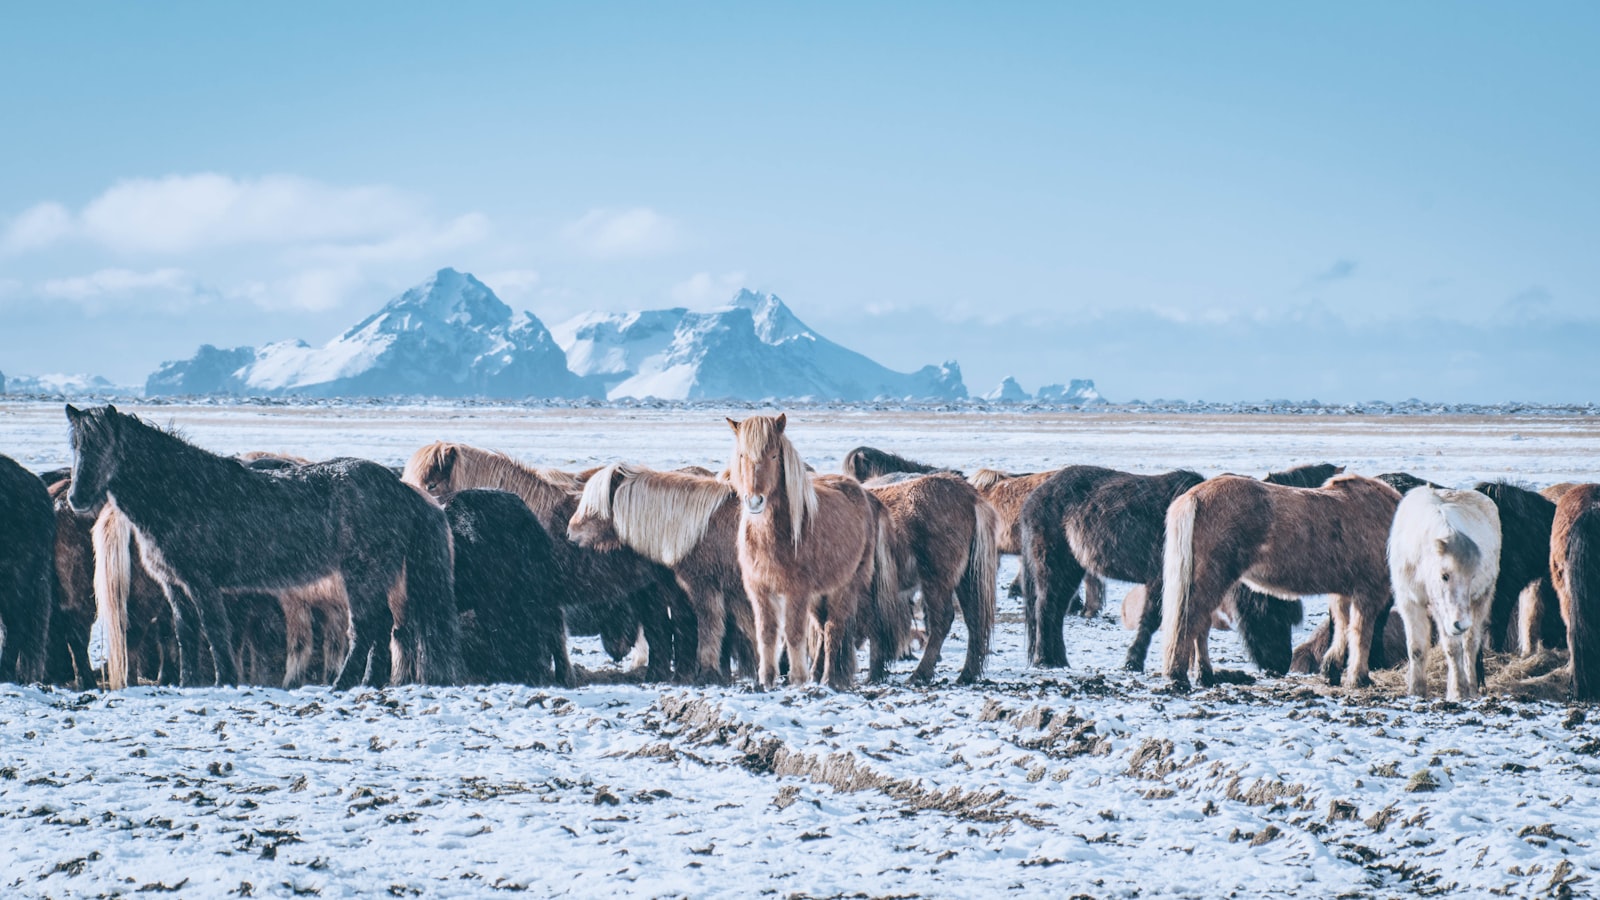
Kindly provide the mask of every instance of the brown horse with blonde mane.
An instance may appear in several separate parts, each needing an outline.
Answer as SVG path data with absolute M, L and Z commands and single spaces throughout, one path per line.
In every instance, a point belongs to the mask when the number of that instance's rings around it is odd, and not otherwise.
M 696 620 L 696 681 L 726 681 L 731 672 L 723 666 L 725 642 L 734 656 L 748 660 L 754 635 L 753 613 L 745 593 L 737 548 L 739 512 L 735 491 L 724 481 L 683 472 L 662 472 L 625 464 L 613 464 L 597 470 L 587 481 L 581 499 L 566 528 L 570 541 L 599 552 L 626 548 L 670 569 L 688 598 Z
M 807 628 L 813 624 L 822 632 L 817 671 L 836 691 L 851 688 L 855 664 L 851 622 L 878 577 L 882 596 L 897 589 L 897 578 L 865 491 L 855 480 L 844 476 L 816 476 L 807 471 L 803 459 L 785 435 L 786 416 L 755 416 L 742 421 L 727 419 L 735 437 L 729 477 L 740 498 L 738 555 L 746 591 L 753 605 L 758 661 L 758 687 L 772 687 L 778 676 L 779 627 L 782 622 L 789 661 L 790 684 L 804 684 L 811 678 Z
M 1213 613 L 1233 586 L 1241 582 L 1257 591 L 1287 600 L 1318 594 L 1332 594 L 1333 643 L 1323 661 L 1324 675 L 1336 686 L 1343 678 L 1352 688 L 1368 685 L 1368 651 L 1378 617 L 1391 603 L 1387 549 L 1389 531 L 1401 495 L 1384 482 L 1355 475 L 1338 475 L 1319 488 L 1286 487 L 1226 474 L 1203 482 L 1180 495 L 1167 510 L 1163 581 L 1163 626 L 1166 672 L 1176 689 L 1187 689 L 1191 663 L 1197 664 L 1202 685 L 1215 682 L 1207 644 Z
M 957 683 L 970 684 L 981 676 L 990 643 L 994 620 L 999 518 L 993 507 L 981 498 L 975 488 L 953 472 L 909 476 L 885 476 L 863 484 L 884 505 L 897 531 L 903 536 L 910 555 L 910 566 L 899 565 L 901 587 L 921 591 L 927 633 L 923 657 L 910 679 L 922 684 L 931 681 L 944 643 L 954 620 L 955 605 L 959 602 L 968 635 L 966 658 Z

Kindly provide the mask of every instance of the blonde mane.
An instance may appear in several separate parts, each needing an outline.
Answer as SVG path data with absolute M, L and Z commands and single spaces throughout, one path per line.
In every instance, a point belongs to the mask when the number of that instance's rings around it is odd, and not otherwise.
M 592 475 L 584 488 L 577 515 L 609 520 L 624 545 L 646 557 L 669 567 L 677 565 L 703 541 L 712 517 L 734 493 L 730 486 L 714 479 L 685 473 L 663 472 L 622 464 L 613 464 Z
M 808 467 L 797 450 L 782 431 L 775 417 L 759 415 L 747 418 L 738 428 L 736 438 L 736 451 L 758 457 L 770 444 L 777 443 L 783 468 L 783 489 L 790 511 L 793 542 L 797 548 L 800 544 L 806 523 L 816 514 L 818 499 Z
M 1011 473 L 988 468 L 981 468 L 968 478 L 969 483 L 980 492 L 987 492 L 999 484 L 1017 477 Z
M 521 497 L 548 530 L 553 526 L 552 511 L 563 501 L 583 489 L 583 484 L 576 476 L 558 469 L 529 467 L 502 453 L 462 444 L 441 441 L 424 446 L 415 452 L 405 467 L 401 479 L 415 486 L 424 487 L 442 472 L 448 470 L 447 488 L 450 492 L 472 488 L 504 489 Z

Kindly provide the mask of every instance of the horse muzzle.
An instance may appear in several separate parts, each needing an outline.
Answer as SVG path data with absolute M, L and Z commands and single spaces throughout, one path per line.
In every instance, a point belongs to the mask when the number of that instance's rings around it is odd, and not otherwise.
M 754 516 L 758 516 L 764 513 L 767 505 L 766 497 L 763 495 L 750 495 L 744 499 L 744 508 L 747 514 Z

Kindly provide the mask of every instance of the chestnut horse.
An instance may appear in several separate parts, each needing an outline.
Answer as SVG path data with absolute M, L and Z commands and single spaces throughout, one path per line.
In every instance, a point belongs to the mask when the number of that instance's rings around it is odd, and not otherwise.
M 921 589 L 927 636 L 923 656 L 910 680 L 922 684 L 931 681 L 959 601 L 968 636 L 966 659 L 957 682 L 970 685 L 980 677 L 988 653 L 995 615 L 998 515 L 971 485 L 954 472 L 872 479 L 863 484 L 883 505 L 909 550 L 911 566 L 899 565 L 901 588 Z
M 1447 700 L 1456 701 L 1476 698 L 1479 688 L 1478 666 L 1498 574 L 1501 544 L 1501 524 L 1493 500 L 1475 491 L 1438 490 L 1424 486 L 1408 491 L 1396 510 L 1388 542 L 1388 554 L 1395 609 L 1404 623 L 1408 647 L 1407 692 L 1417 696 L 1427 696 L 1426 659 L 1432 631 L 1436 628 L 1447 661 Z
M 866 493 L 856 480 L 843 476 L 818 476 L 808 472 L 801 456 L 785 435 L 786 415 L 755 416 L 742 421 L 727 420 L 734 434 L 734 453 L 729 465 L 730 480 L 740 498 L 738 556 L 746 592 L 752 602 L 758 661 L 758 686 L 764 690 L 777 682 L 780 623 L 788 653 L 790 684 L 805 684 L 811 675 L 808 654 L 808 626 L 813 624 L 822 632 L 818 670 L 834 690 L 847 690 L 852 684 L 856 658 L 851 634 L 857 609 L 879 579 L 882 597 L 897 589 L 897 576 Z
M 1551 548 L 1550 563 L 1552 578 L 1566 625 L 1574 698 L 1589 701 L 1600 699 L 1600 485 L 1584 484 L 1565 491 L 1557 505 Z
M 1167 510 L 1164 567 L 1163 626 L 1166 673 L 1176 689 L 1188 688 L 1191 662 L 1197 664 L 1202 684 L 1214 683 L 1207 644 L 1213 613 L 1231 588 L 1241 582 L 1262 593 L 1288 599 L 1323 593 L 1336 595 L 1330 600 L 1334 640 L 1322 666 L 1329 683 L 1340 684 L 1342 667 L 1351 688 L 1368 685 L 1368 649 L 1379 614 L 1390 605 L 1389 572 L 1386 555 L 1389 532 L 1400 495 L 1384 482 L 1353 475 L 1338 475 L 1319 488 L 1283 487 L 1240 476 L 1224 475 L 1203 482 L 1178 497 Z
M 696 620 L 696 680 L 704 682 L 725 681 L 731 673 L 723 668 L 725 642 L 735 655 L 747 659 L 754 636 L 753 612 L 745 595 L 737 548 L 739 513 L 735 492 L 725 481 L 682 472 L 660 472 L 632 465 L 614 464 L 600 469 L 587 480 L 581 499 L 566 528 L 569 540 L 598 552 L 626 548 L 670 569 L 688 599 Z

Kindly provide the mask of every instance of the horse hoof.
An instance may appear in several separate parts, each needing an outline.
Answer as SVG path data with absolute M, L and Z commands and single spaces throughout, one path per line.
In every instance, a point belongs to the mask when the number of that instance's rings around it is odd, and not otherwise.
M 1186 695 L 1192 691 L 1192 686 L 1187 676 L 1175 676 L 1170 679 L 1165 692 L 1176 695 Z
M 1138 673 L 1143 672 L 1145 667 L 1143 660 L 1137 660 L 1130 657 L 1125 660 L 1123 666 L 1124 670 L 1131 672 Z

